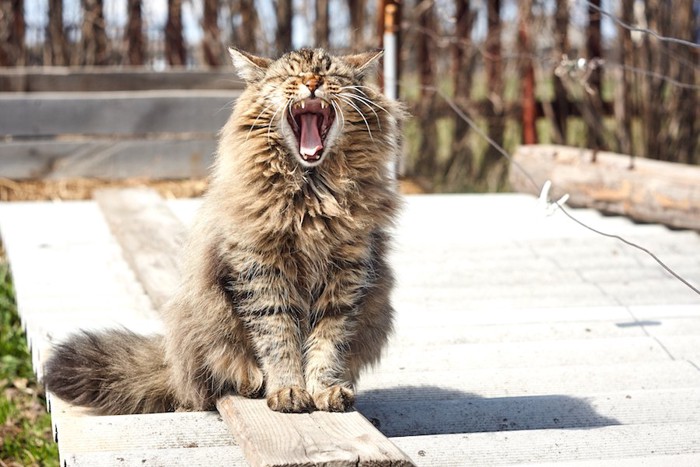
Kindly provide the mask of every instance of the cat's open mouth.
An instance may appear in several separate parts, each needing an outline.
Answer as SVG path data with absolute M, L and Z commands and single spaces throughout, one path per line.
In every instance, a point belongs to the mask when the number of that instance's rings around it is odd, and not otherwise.
M 298 145 L 300 157 L 306 162 L 310 164 L 314 164 L 320 160 L 323 153 L 324 145 L 327 136 L 335 117 L 335 113 L 331 105 L 323 99 L 317 98 L 311 98 L 298 101 L 293 104 L 290 111 L 287 115 L 288 120 L 296 138 Z

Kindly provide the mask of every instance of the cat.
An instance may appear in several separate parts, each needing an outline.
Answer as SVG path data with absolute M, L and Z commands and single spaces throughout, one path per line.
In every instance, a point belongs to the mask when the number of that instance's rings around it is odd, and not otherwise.
M 162 310 L 165 332 L 155 336 L 142 336 L 127 330 L 81 331 L 56 346 L 44 370 L 47 389 L 68 402 L 93 408 L 99 414 L 119 414 L 212 409 L 219 397 L 233 392 L 247 397 L 265 397 L 270 409 L 281 412 L 346 411 L 354 406 L 356 382 L 363 367 L 376 364 L 392 330 L 393 312 L 389 297 L 394 281 L 387 259 L 391 231 L 400 203 L 390 166 L 397 160 L 400 145 L 399 128 L 405 113 L 401 104 L 387 99 L 368 81 L 382 52 L 335 56 L 322 49 L 300 49 L 273 60 L 232 48 L 229 54 L 246 85 L 221 133 L 209 187 L 185 247 L 181 285 Z

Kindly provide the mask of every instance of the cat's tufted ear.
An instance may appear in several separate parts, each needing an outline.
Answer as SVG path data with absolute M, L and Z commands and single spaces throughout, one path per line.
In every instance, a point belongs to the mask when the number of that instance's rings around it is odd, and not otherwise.
M 272 63 L 271 59 L 256 56 L 235 48 L 233 47 L 229 47 L 229 53 L 239 76 L 247 82 L 257 81 L 263 78 L 269 65 Z
M 378 61 L 384 53 L 381 49 L 377 51 L 374 51 L 350 55 L 341 56 L 341 59 L 354 68 L 359 77 L 363 78 L 375 72 L 378 64 Z

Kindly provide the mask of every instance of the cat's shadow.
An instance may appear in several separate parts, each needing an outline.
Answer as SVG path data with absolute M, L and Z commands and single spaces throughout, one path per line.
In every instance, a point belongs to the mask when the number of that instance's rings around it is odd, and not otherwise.
M 587 400 L 563 395 L 548 395 L 486 398 L 460 391 L 432 386 L 402 386 L 388 389 L 378 389 L 359 392 L 356 406 L 357 410 L 367 418 L 385 435 L 391 437 L 462 433 L 466 433 L 563 428 L 591 428 L 621 424 L 617 420 L 598 414 Z

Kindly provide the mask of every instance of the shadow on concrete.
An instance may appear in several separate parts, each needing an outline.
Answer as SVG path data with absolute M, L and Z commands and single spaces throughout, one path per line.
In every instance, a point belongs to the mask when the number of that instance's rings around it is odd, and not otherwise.
M 621 424 L 617 420 L 599 415 L 587 401 L 569 396 L 555 395 L 485 398 L 464 392 L 431 386 L 402 386 L 397 388 L 363 391 L 359 391 L 356 408 L 385 435 L 391 437 L 461 433 L 466 433 L 563 428 L 591 428 Z

